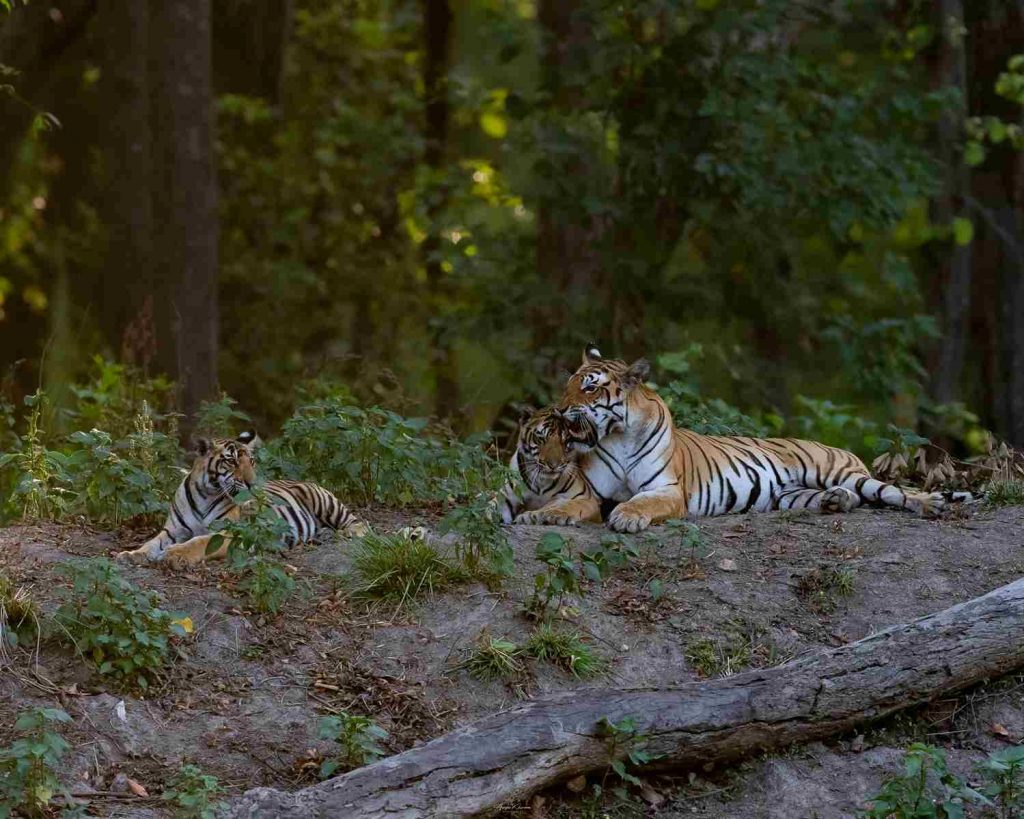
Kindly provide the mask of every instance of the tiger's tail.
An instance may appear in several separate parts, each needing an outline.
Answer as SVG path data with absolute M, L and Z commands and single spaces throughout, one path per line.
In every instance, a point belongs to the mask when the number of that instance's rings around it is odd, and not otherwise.
M 907 490 L 888 482 L 882 481 L 865 474 L 848 476 L 839 485 L 855 493 L 863 502 L 879 504 L 909 510 L 921 515 L 930 515 L 939 513 L 950 504 L 959 503 L 977 503 L 982 497 L 970 492 L 927 492 L 912 490 Z

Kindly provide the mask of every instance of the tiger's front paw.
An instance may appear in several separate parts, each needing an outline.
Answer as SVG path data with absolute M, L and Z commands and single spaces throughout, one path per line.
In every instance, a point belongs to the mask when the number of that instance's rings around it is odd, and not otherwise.
M 427 537 L 427 528 L 420 526 L 411 527 L 407 526 L 402 528 L 396 533 L 399 537 L 412 541 L 424 541 Z
M 548 512 L 541 510 L 533 510 L 522 513 L 515 518 L 514 523 L 517 525 L 541 525 L 564 526 L 579 526 L 580 520 L 565 514 Z
M 137 549 L 133 550 L 127 550 L 118 552 L 113 555 L 113 559 L 117 562 L 122 563 L 132 563 L 138 565 L 149 563 L 152 559 L 144 549 Z
M 845 513 L 853 510 L 859 503 L 859 499 L 857 495 L 850 490 L 840 486 L 835 486 L 825 491 L 821 499 L 820 510 L 823 514 Z
M 652 519 L 647 515 L 625 509 L 620 505 L 609 515 L 608 526 L 611 530 L 619 533 L 634 534 L 649 528 Z
M 203 562 L 204 556 L 204 550 L 198 550 L 190 548 L 188 549 L 168 550 L 165 555 L 162 561 L 171 568 L 177 570 L 184 570 L 198 565 Z
M 359 520 L 348 525 L 344 530 L 343 534 L 347 537 L 362 537 L 372 532 L 371 527 L 365 522 Z

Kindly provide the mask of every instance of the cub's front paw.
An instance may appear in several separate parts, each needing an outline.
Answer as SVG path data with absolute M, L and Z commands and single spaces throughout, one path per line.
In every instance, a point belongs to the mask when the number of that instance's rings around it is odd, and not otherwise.
M 139 549 L 134 550 L 127 550 L 118 552 L 113 555 L 113 559 L 120 563 L 132 563 L 138 565 L 148 563 L 151 559 L 146 551 Z
M 647 529 L 651 523 L 651 518 L 641 513 L 633 512 L 619 505 L 610 515 L 608 521 L 608 527 L 615 532 L 633 534 Z

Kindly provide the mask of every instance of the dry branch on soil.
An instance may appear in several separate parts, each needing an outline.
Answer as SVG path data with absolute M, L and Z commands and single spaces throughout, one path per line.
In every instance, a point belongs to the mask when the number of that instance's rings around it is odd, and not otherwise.
M 295 793 L 255 788 L 233 802 L 226 813 L 230 817 L 383 817 L 466 816 L 488 811 L 569 777 L 604 770 L 610 762 L 597 725 L 603 717 L 615 722 L 630 716 L 650 739 L 646 750 L 662 756 L 657 765 L 680 767 L 731 760 L 759 751 L 824 737 L 1024 666 L 1024 578 L 984 596 L 836 649 L 827 650 L 774 668 L 668 689 L 588 689 L 526 704 L 477 721 L 422 746 Z

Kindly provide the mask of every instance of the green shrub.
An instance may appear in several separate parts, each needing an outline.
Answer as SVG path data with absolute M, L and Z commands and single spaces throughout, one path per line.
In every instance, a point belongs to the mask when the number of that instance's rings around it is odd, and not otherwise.
M 553 602 L 558 608 L 566 595 L 579 595 L 581 591 L 579 576 L 575 565 L 572 541 L 555 532 L 547 532 L 540 537 L 536 546 L 536 558 L 545 565 L 543 573 L 535 575 L 533 595 L 526 605 L 526 611 L 540 620 L 549 617 Z
M 41 817 L 51 815 L 48 807 L 53 796 L 60 793 L 71 800 L 57 778 L 56 773 L 70 745 L 52 728 L 56 723 L 70 723 L 70 717 L 63 710 L 51 708 L 37 708 L 18 714 L 14 727 L 20 736 L 10 745 L 0 749 L 0 819 L 6 819 L 16 811 L 28 817 Z
M 300 408 L 284 425 L 280 438 L 271 444 L 261 458 L 270 471 L 288 477 L 312 480 L 335 489 L 355 502 L 400 505 L 461 497 L 489 487 L 497 464 L 483 450 L 483 438 L 464 442 L 445 440 L 428 435 L 426 420 L 406 418 L 378 407 L 362 408 L 343 403 L 341 399 L 327 399 Z
M 96 372 L 93 380 L 83 385 L 72 385 L 71 390 L 76 400 L 74 408 L 67 413 L 74 426 L 80 429 L 105 429 L 114 440 L 126 438 L 136 429 L 137 418 L 141 415 L 149 415 L 163 432 L 173 437 L 177 435 L 177 416 L 167 410 L 174 401 L 174 383 L 163 377 L 147 378 L 135 368 L 109 361 L 100 356 L 93 356 Z
M 987 487 L 985 493 L 985 501 L 988 506 L 996 507 L 1024 505 L 1024 480 L 1016 479 L 993 481 Z
M 388 737 L 387 732 L 368 718 L 343 712 L 321 719 L 318 732 L 319 738 L 329 740 L 335 743 L 337 747 L 335 754 L 330 758 L 323 761 L 320 772 L 321 778 L 327 778 L 339 770 L 348 770 L 362 766 L 386 755 L 379 742 Z
M 250 416 L 237 408 L 237 402 L 225 393 L 222 393 L 216 401 L 203 401 L 196 415 L 195 428 L 196 434 L 215 438 L 232 437 L 238 430 L 251 427 L 252 423 Z
M 213 819 L 225 803 L 217 801 L 221 793 L 221 787 L 216 777 L 202 773 L 198 766 L 185 764 L 180 770 L 169 786 L 160 797 L 174 806 L 174 815 L 183 819 Z
M 602 783 L 603 790 L 609 773 L 613 772 L 624 782 L 638 786 L 642 784 L 638 778 L 628 772 L 626 765 L 641 766 L 657 759 L 660 755 L 652 753 L 646 749 L 650 737 L 640 731 L 634 718 L 629 715 L 615 722 L 604 716 L 598 722 L 596 735 L 603 740 L 609 762 Z
M 61 452 L 47 448 L 43 438 L 42 419 L 46 401 L 45 393 L 39 391 L 25 398 L 25 405 L 28 409 L 26 433 L 15 441 L 15 451 L 0 454 L 0 473 L 3 477 L 2 483 L 11 488 L 0 514 L 34 520 L 54 519 L 65 513 L 70 500 L 67 459 Z
M 603 538 L 598 548 L 590 552 L 584 552 L 580 554 L 581 565 L 585 576 L 592 581 L 599 582 L 607 578 L 614 571 L 625 567 L 633 560 L 639 558 L 640 553 L 636 543 L 621 535 Z
M 122 577 L 118 568 L 107 559 L 99 558 L 63 566 L 61 570 L 72 578 L 73 588 L 55 614 L 54 621 L 59 637 L 70 641 L 81 655 L 93 663 L 101 675 L 108 675 L 123 684 L 146 690 L 151 682 L 171 661 L 171 637 L 185 635 L 190 628 L 190 620 L 157 608 L 155 593 L 140 590 Z
M 904 760 L 904 773 L 887 779 L 877 794 L 870 798 L 871 807 L 859 815 L 865 819 L 923 819 L 928 816 L 937 819 L 955 819 L 965 816 L 965 805 L 980 798 L 987 800 L 948 771 L 945 752 L 938 748 L 920 743 L 910 745 Z
M 426 541 L 401 535 L 386 535 L 368 534 L 356 541 L 353 551 L 353 572 L 357 585 L 355 595 L 368 599 L 388 601 L 403 605 L 437 590 L 466 580 L 465 572 L 445 559 Z

